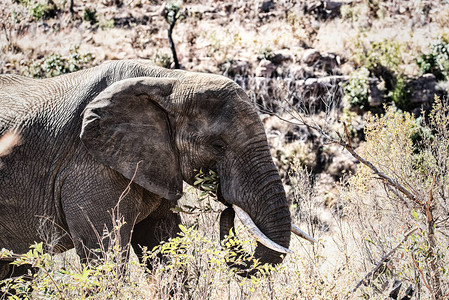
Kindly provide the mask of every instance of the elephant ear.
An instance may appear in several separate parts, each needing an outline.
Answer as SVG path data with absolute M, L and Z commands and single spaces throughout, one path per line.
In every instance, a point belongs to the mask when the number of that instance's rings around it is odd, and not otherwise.
M 86 106 L 83 115 L 82 129 L 80 137 L 83 143 L 95 159 L 124 175 L 127 179 L 132 180 L 149 191 L 171 200 L 179 199 L 182 194 L 182 180 L 177 152 L 172 138 L 169 118 L 170 96 L 177 79 L 139 77 L 120 81 L 108 87 Z

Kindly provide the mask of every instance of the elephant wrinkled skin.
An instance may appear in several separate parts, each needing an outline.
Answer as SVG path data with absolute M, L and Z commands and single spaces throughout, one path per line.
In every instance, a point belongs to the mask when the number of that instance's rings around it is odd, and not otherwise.
M 237 84 L 222 76 L 164 69 L 142 60 L 109 62 L 97 67 L 53 78 L 39 80 L 13 75 L 1 75 L 0 80 L 0 133 L 2 137 L 14 136 L 16 143 L 0 146 L 7 150 L 0 152 L 0 248 L 6 248 L 18 253 L 25 253 L 31 244 L 42 240 L 43 224 L 58 231 L 57 252 L 75 247 L 82 260 L 89 257 L 89 249 L 98 248 L 98 239 L 94 231 L 102 232 L 105 225 L 112 228 L 111 213 L 124 189 L 130 184 L 130 191 L 120 202 L 120 213 L 126 222 L 121 229 L 121 243 L 126 246 L 130 241 L 137 255 L 141 254 L 140 246 L 151 248 L 177 233 L 180 218 L 170 210 L 182 194 L 183 180 L 193 186 L 195 174 L 199 169 L 216 171 L 220 178 L 220 200 L 231 209 L 233 204 L 245 211 L 264 235 L 282 247 L 289 248 L 291 219 L 285 194 L 280 178 L 271 158 L 263 126 L 247 96 Z M 277 263 L 282 262 L 282 254 L 272 250 L 259 243 L 254 255 L 262 262 Z M 234 214 L 230 213 L 232 220 L 222 218 L 222 232 L 232 227 Z M 0 269 L 5 270 L 6 262 L 0 262 Z

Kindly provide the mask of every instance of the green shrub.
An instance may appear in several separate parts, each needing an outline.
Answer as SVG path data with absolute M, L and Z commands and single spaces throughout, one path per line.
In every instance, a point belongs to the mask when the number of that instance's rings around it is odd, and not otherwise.
M 16 0 L 18 1 L 14 1 L 28 8 L 29 13 L 33 20 L 37 21 L 43 19 L 47 19 L 56 16 L 56 14 L 58 10 L 54 2 L 53 1 L 31 0 Z
M 46 14 L 50 11 L 51 7 L 49 5 L 42 3 L 38 2 L 34 2 L 30 7 L 30 13 L 36 21 L 37 20 L 43 19 Z
M 343 85 L 343 89 L 345 97 L 349 103 L 351 107 L 358 107 L 362 109 L 367 108 L 369 104 L 368 102 L 369 98 L 369 69 L 363 67 L 358 70 L 352 73 L 351 77 L 347 83 Z
M 173 62 L 172 56 L 170 54 L 166 53 L 162 53 L 158 51 L 157 51 L 154 56 L 153 58 L 153 62 L 158 65 L 165 68 L 170 68 Z
M 90 23 L 90 25 L 95 25 L 97 22 L 98 24 L 98 17 L 97 12 L 95 8 L 86 7 L 84 10 L 83 15 L 83 20 Z
M 89 67 L 94 58 L 91 53 L 79 54 L 77 46 L 68 51 L 70 52 L 69 57 L 64 57 L 59 54 L 52 54 L 47 57 L 37 60 L 33 61 L 29 64 L 24 66 L 22 70 L 22 75 L 30 77 L 39 78 L 43 78 L 52 77 L 64 74 L 73 72 Z
M 181 3 L 174 1 L 168 1 L 165 6 L 165 8 L 167 11 L 165 16 L 167 23 L 171 24 L 175 18 L 176 19 L 182 18 L 184 17 L 182 11 Z
M 38 268 L 38 272 L 31 275 L 31 279 L 24 276 L 17 278 L 6 279 L 0 282 L 0 294 L 9 297 L 8 299 L 92 299 L 93 295 L 99 299 L 144 299 L 145 296 L 136 279 L 132 277 L 131 270 L 137 271 L 124 263 L 123 258 L 128 256 L 126 248 L 119 247 L 119 229 L 124 224 L 122 219 L 117 221 L 117 225 L 112 232 L 104 231 L 100 241 L 109 240 L 109 249 L 98 249 L 94 251 L 92 257 L 97 257 L 85 264 L 80 265 L 76 257 L 68 260 L 64 255 L 61 260 L 45 252 L 46 244 L 42 243 L 35 243 L 26 254 L 18 256 L 8 251 L 0 251 L 0 258 L 17 257 L 12 264 L 17 266 L 28 265 Z M 15 296 L 10 295 L 11 290 L 15 290 Z
M 434 74 L 437 80 L 444 80 L 448 77 L 449 71 L 449 45 L 447 40 L 443 38 L 439 38 L 431 44 L 431 52 L 428 54 L 423 54 L 417 59 L 417 63 L 420 69 L 423 74 L 428 73 Z
M 391 92 L 389 92 L 388 96 L 399 109 L 407 111 L 411 108 L 411 104 L 409 98 L 411 93 L 407 84 L 407 80 L 406 80 L 405 76 L 398 76 L 395 80 L 395 82 L 393 88 Z
M 359 65 L 367 68 L 372 76 L 383 79 L 385 83 L 385 88 L 388 90 L 392 90 L 396 82 L 396 77 L 402 73 L 400 67 L 403 63 L 401 54 L 402 46 L 397 42 L 385 39 L 377 42 L 372 42 L 365 50 L 365 46 L 359 45 L 363 50 L 359 51 L 355 54 L 355 59 L 358 64 Z
M 402 58 L 401 53 L 402 47 L 400 43 L 387 39 L 370 43 L 366 48 L 364 47 L 355 54 L 355 59 L 358 64 L 367 68 L 371 71 L 375 71 L 375 70 L 383 67 L 384 68 L 391 70 L 395 72 L 399 71 L 399 67 L 402 63 Z M 361 45 L 358 46 L 362 47 Z
M 364 49 L 356 53 L 354 58 L 357 64 L 369 70 L 369 74 L 374 77 L 381 79 L 385 85 L 385 90 L 390 92 L 385 96 L 395 104 L 399 108 L 403 110 L 408 110 L 412 108 L 409 100 L 411 93 L 407 78 L 400 66 L 404 64 L 402 53 L 403 46 L 397 42 L 385 39 L 385 40 L 378 42 L 372 42 L 366 49 L 362 44 L 357 46 Z

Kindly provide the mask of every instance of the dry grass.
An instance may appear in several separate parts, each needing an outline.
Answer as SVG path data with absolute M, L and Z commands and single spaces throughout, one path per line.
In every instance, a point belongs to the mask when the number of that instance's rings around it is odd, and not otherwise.
M 343 17 L 329 20 L 318 19 L 312 14 L 305 14 L 302 8 L 306 2 L 300 2 L 293 6 L 287 1 L 277 1 L 275 15 L 261 18 L 258 13 L 258 3 L 234 3 L 232 14 L 227 18 L 225 11 L 225 4 L 204 1 L 192 1 L 182 4 L 189 12 L 187 17 L 176 25 L 173 34 L 180 61 L 186 69 L 193 69 L 218 71 L 218 66 L 228 60 L 243 59 L 249 60 L 253 64 L 257 64 L 257 54 L 266 49 L 276 50 L 289 49 L 295 56 L 294 60 L 300 60 L 305 47 L 314 47 L 321 51 L 336 53 L 345 59 L 351 60 L 354 53 L 354 41 L 364 44 L 385 39 L 390 39 L 406 45 L 409 50 L 403 55 L 413 59 L 421 50 L 425 51 L 428 43 L 447 31 L 443 17 L 449 13 L 449 6 L 443 2 L 432 4 L 428 15 L 422 13 L 425 9 L 419 1 L 397 1 L 388 5 L 381 3 L 381 12 L 375 17 L 365 1 L 343 5 Z M 159 14 L 160 7 L 148 1 L 124 1 L 124 5 L 118 8 L 113 5 L 88 1 L 76 4 L 77 16 L 72 18 L 68 12 L 67 1 L 55 1 L 56 5 L 66 12 L 56 18 L 43 21 L 31 20 L 27 8 L 15 1 L 8 0 L 0 6 L 0 13 L 4 21 L 1 30 L 4 34 L 0 35 L 0 46 L 3 56 L 2 71 L 20 70 L 21 61 L 27 61 L 54 53 L 67 54 L 72 47 L 79 47 L 80 52 L 91 52 L 96 58 L 95 64 L 111 59 L 142 58 L 152 59 L 156 52 L 170 53 L 167 37 L 168 25 Z M 94 25 L 82 20 L 83 10 L 87 7 L 96 8 L 99 24 Z M 131 26 L 104 26 L 105 22 L 110 22 L 115 18 L 117 24 L 131 22 Z M 417 71 L 411 68 L 410 74 Z M 407 13 L 398 13 L 403 10 Z
M 127 268 L 122 274 L 110 273 L 115 267 L 117 257 L 121 257 L 120 250 L 113 245 L 104 255 L 110 259 L 95 262 L 86 268 L 80 265 L 73 251 L 52 257 L 42 258 L 43 254 L 31 255 L 35 263 L 40 260 L 42 269 L 35 281 L 31 298 L 38 298 L 45 295 L 46 299 L 77 298 L 81 299 L 90 298 L 88 290 L 96 293 L 96 298 L 105 299 L 112 297 L 132 297 L 136 299 L 166 299 L 170 297 L 177 299 L 268 299 L 342 299 L 363 297 L 374 298 L 387 298 L 396 279 L 403 282 L 402 294 L 410 283 L 423 299 L 431 296 L 424 286 L 416 285 L 415 280 L 420 280 L 420 271 L 425 272 L 425 261 L 419 260 L 420 268 L 410 264 L 410 255 L 418 255 L 425 245 L 425 233 L 420 231 L 403 241 L 403 236 L 410 225 L 407 220 L 412 220 L 398 203 L 385 197 L 382 186 L 375 186 L 375 181 L 362 175 L 343 184 L 341 190 L 345 205 L 339 209 L 323 210 L 323 199 L 317 197 L 312 174 L 295 162 L 291 175 L 295 189 L 292 211 L 295 221 L 320 241 L 314 245 L 293 237 L 290 248 L 296 253 L 287 256 L 283 263 L 267 273 L 247 279 L 238 276 L 226 266 L 224 259 L 230 253 L 218 244 L 218 218 L 222 205 L 209 197 L 198 203 L 198 198 L 202 197 L 197 190 L 190 188 L 180 202 L 181 206 L 196 206 L 199 213 L 189 214 L 181 213 L 184 225 L 182 237 L 173 240 L 157 251 L 163 251 L 170 259 L 164 262 L 155 261 L 155 271 L 148 274 L 133 254 Z M 355 287 L 375 266 L 387 252 L 401 243 L 405 242 L 389 259 L 352 294 Z M 255 243 L 239 224 L 236 231 L 248 250 L 254 249 Z M 438 243 L 441 264 L 448 258 L 443 236 L 439 236 Z M 360 180 L 367 180 L 374 185 L 370 186 Z M 448 287 L 444 285 L 444 293 L 448 292 Z M 52 276 L 52 281 L 44 280 Z M 120 291 L 115 288 L 119 283 Z

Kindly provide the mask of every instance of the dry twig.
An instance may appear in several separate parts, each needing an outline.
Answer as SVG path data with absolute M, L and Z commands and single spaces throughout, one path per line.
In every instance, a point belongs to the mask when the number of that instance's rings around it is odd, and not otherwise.
M 382 258 L 376 265 L 374 269 L 369 272 L 362 280 L 360 280 L 353 290 L 350 292 L 348 296 L 355 293 L 359 287 L 378 271 L 379 269 L 383 264 L 391 255 L 395 253 L 398 248 L 405 242 L 408 237 L 418 229 L 418 227 L 416 227 L 406 233 L 403 238 L 401 242 L 383 257 Z

